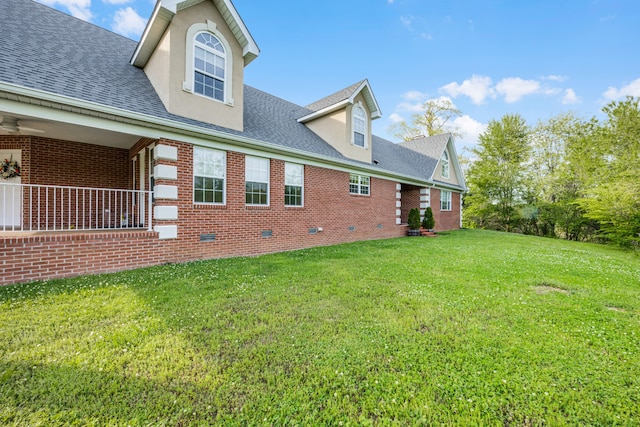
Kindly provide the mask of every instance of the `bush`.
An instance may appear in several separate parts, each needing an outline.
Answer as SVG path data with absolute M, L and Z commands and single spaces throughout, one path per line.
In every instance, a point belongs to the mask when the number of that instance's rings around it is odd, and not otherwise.
M 409 211 L 408 219 L 408 223 L 409 229 L 414 230 L 418 230 L 420 227 L 420 214 L 419 209 L 415 208 L 414 208 Z
M 426 211 L 425 212 L 425 216 L 422 222 L 422 227 L 429 230 L 433 229 L 435 225 L 435 220 L 433 216 L 433 212 L 431 207 L 427 207 Z

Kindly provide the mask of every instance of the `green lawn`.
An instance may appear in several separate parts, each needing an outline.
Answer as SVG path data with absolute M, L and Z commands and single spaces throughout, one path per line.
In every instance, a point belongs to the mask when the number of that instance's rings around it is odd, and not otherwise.
M 276 425 L 494 425 L 499 426 L 640 425 L 640 257 L 635 253 L 604 246 L 464 229 L 435 238 L 407 238 L 342 245 L 258 257 L 217 260 L 0 288 L 0 425 Z

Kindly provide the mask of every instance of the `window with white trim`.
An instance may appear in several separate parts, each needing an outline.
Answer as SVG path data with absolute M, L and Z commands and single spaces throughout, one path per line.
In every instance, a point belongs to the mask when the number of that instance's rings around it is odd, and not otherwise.
M 303 206 L 304 165 L 285 162 L 285 187 L 284 192 L 285 202 L 285 206 Z
M 269 183 L 270 167 L 269 169 L 270 160 L 266 158 L 247 156 L 245 158 L 245 175 L 246 197 L 246 205 L 269 205 Z
M 194 203 L 225 204 L 226 172 L 226 152 L 200 147 L 194 147 L 193 152 L 194 192 Z
M 451 191 L 443 190 L 441 190 L 440 193 L 441 211 L 451 211 Z
M 442 155 L 441 160 L 441 174 L 443 178 L 449 178 L 449 156 L 447 151 L 445 150 Z
M 357 104 L 353 106 L 352 115 L 353 139 L 353 142 L 354 145 L 364 148 L 366 147 L 367 129 L 367 118 L 366 113 L 364 109 L 361 105 Z
M 370 195 L 370 177 L 356 174 L 350 174 L 350 183 L 349 190 L 350 194 L 366 195 Z
M 224 102 L 225 98 L 225 81 L 226 51 L 220 40 L 210 33 L 206 32 L 200 32 L 195 36 L 194 43 L 194 82 L 193 91 L 198 94 Z

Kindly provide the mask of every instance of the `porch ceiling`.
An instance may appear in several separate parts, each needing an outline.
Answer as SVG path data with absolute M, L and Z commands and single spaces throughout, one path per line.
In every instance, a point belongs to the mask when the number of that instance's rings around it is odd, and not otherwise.
M 0 124 L 6 117 L 17 119 L 18 133 L 10 132 L 4 128 L 0 127 L 0 135 L 24 135 L 37 136 L 55 139 L 66 140 L 90 144 L 121 148 L 127 149 L 131 147 L 140 139 L 139 135 L 128 134 L 102 129 L 55 121 L 24 115 L 7 112 L 0 110 Z

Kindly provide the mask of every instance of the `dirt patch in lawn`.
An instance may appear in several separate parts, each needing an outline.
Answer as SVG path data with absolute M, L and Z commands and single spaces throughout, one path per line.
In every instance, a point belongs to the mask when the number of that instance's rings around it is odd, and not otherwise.
M 568 295 L 571 293 L 569 290 L 563 289 L 553 285 L 544 283 L 542 283 L 538 285 L 533 287 L 534 291 L 538 294 L 547 294 L 552 293 L 554 292 L 563 294 Z

